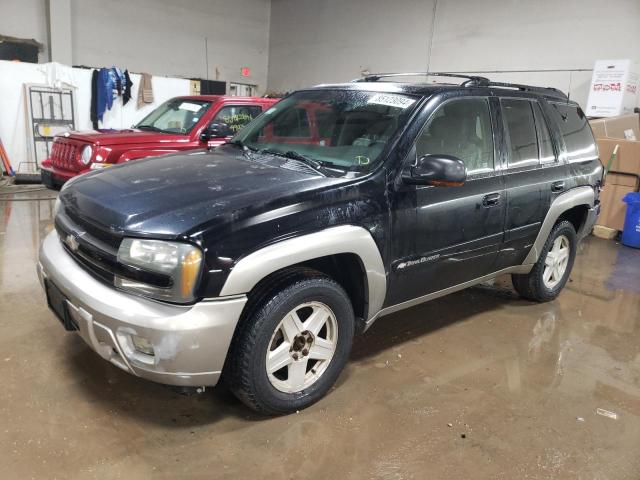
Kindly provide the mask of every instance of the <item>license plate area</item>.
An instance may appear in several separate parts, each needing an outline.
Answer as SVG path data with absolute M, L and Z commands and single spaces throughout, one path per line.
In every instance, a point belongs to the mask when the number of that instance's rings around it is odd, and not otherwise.
M 53 176 L 51 172 L 45 169 L 41 169 L 41 182 L 46 186 L 47 186 L 51 188 L 55 187 L 55 182 L 53 178 Z
M 67 300 L 63 293 L 51 282 L 45 279 L 45 286 L 48 305 L 67 331 L 77 331 L 78 327 L 69 313 L 67 306 Z

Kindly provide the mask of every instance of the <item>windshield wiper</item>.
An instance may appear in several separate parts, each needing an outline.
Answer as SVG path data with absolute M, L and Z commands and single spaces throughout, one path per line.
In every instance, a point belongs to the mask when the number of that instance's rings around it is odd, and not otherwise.
M 173 132 L 168 132 L 152 125 L 136 125 L 135 128 L 143 130 L 147 130 L 154 131 L 162 133 L 171 133 Z
M 235 140 L 227 141 L 222 145 L 229 145 L 241 148 L 243 152 L 247 158 L 250 158 L 250 153 L 253 152 L 257 151 L 257 149 L 249 146 L 245 144 L 242 140 L 238 139 Z
M 270 149 L 264 149 L 259 151 L 261 153 L 270 154 L 287 158 L 299 161 L 309 166 L 320 174 L 324 175 L 321 169 L 325 166 L 322 163 L 312 158 L 292 150 L 291 151 L 283 152 L 278 150 Z
M 224 145 L 230 145 L 239 147 L 243 149 L 252 150 L 250 151 L 255 151 L 258 149 L 249 146 L 239 139 L 235 139 L 237 140 L 233 140 L 224 142 Z

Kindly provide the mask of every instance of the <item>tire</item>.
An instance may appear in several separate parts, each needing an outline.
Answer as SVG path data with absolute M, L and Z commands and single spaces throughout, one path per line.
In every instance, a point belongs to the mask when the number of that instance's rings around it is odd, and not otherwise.
M 529 274 L 512 274 L 512 283 L 514 288 L 519 295 L 530 300 L 545 302 L 555 299 L 563 289 L 570 275 L 575 259 L 577 248 L 577 236 L 574 226 L 568 221 L 560 221 L 551 231 L 538 260 Z M 568 253 L 562 253 L 558 254 L 553 252 L 563 252 L 563 245 L 568 249 Z M 561 265 L 557 260 L 561 258 L 566 262 Z M 553 273 L 554 265 L 559 268 Z
M 353 310 L 349 297 L 341 286 L 329 277 L 313 270 L 305 269 L 286 273 L 270 283 L 271 287 L 261 291 L 260 297 L 248 307 L 246 316 L 242 319 L 235 336 L 225 368 L 228 369 L 226 383 L 233 393 L 247 406 L 262 414 L 275 415 L 290 413 L 306 408 L 322 398 L 334 384 L 348 360 L 353 340 L 355 323 Z

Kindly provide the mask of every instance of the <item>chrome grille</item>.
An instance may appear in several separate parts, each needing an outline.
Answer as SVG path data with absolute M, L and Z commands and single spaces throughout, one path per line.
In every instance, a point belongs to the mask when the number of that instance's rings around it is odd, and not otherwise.
M 117 269 L 117 247 L 108 244 L 95 237 L 84 228 L 73 222 L 65 213 L 60 213 L 56 216 L 55 223 L 55 227 L 62 242 L 67 252 L 92 274 L 109 283 L 113 283 L 114 274 Z M 75 248 L 70 247 L 69 238 L 73 238 L 73 242 L 75 242 Z
M 54 167 L 60 169 L 75 171 L 81 170 L 81 166 L 78 160 L 78 156 L 79 150 L 82 144 L 69 139 L 57 138 L 54 142 L 52 148 L 50 158 Z
M 85 221 L 75 222 L 76 217 L 65 211 L 60 211 L 55 219 L 55 228 L 66 251 L 90 274 L 112 286 L 116 275 L 163 288 L 171 287 L 172 279 L 168 276 L 120 264 L 116 259 L 121 238 Z

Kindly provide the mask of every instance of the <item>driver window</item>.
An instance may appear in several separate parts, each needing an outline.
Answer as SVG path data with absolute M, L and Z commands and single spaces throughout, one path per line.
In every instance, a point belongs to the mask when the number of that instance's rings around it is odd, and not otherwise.
M 440 106 L 432 116 L 416 140 L 416 149 L 418 158 L 431 154 L 443 154 L 455 156 L 465 163 L 468 174 L 492 171 L 494 167 L 494 149 L 489 104 L 487 98 L 464 98 L 450 101 Z
M 226 106 L 220 109 L 210 124 L 216 124 L 224 126 L 228 135 L 234 135 L 256 117 L 262 113 L 262 108 L 258 106 L 238 105 L 240 106 Z

